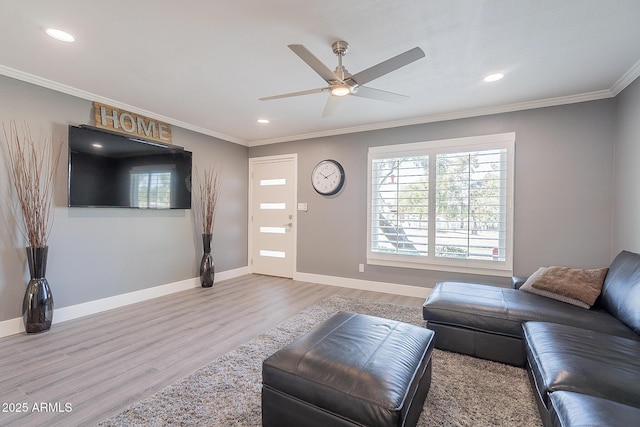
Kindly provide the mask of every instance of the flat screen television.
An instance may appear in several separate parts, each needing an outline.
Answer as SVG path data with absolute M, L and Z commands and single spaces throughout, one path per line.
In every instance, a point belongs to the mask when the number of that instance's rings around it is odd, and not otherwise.
M 107 207 L 147 209 L 191 209 L 191 187 L 192 153 L 180 147 L 140 139 L 102 130 L 88 126 L 71 126 L 69 128 L 69 156 L 68 203 L 69 207 Z

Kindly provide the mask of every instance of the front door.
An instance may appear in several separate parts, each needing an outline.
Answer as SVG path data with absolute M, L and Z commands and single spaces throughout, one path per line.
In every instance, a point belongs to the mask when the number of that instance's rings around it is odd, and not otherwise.
M 250 205 L 250 265 L 253 273 L 292 278 L 295 269 L 296 215 L 295 205 L 296 201 L 296 179 L 297 159 L 296 155 L 286 155 L 250 159 L 250 180 L 251 184 Z

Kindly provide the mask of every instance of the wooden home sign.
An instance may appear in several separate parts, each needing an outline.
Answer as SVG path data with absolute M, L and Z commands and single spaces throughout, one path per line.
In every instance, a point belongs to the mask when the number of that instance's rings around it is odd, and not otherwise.
M 154 119 L 120 109 L 94 101 L 93 104 L 96 127 L 142 138 L 157 141 L 168 144 L 172 144 L 172 138 L 171 125 Z

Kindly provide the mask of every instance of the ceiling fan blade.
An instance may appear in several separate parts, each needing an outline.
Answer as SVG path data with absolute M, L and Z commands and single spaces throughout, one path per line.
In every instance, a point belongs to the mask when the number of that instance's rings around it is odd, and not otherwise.
M 358 84 L 362 85 L 402 67 L 426 56 L 420 47 L 416 47 L 412 49 L 396 56 L 371 67 L 355 74 L 349 77 Z
M 308 50 L 302 45 L 297 44 L 292 44 L 287 46 L 297 55 L 318 74 L 326 81 L 329 83 L 337 81 L 342 81 L 337 75 L 326 66 Z
M 351 95 L 362 97 L 378 100 L 399 103 L 406 101 L 410 97 L 395 93 L 367 87 L 360 86 L 356 92 Z
M 325 107 L 322 114 L 322 117 L 325 118 L 332 116 L 339 102 L 338 97 L 330 95 L 327 100 Z
M 293 97 L 303 95 L 318 93 L 324 92 L 329 90 L 328 86 L 323 88 L 319 88 L 301 91 L 271 96 L 259 98 L 260 101 L 265 101 L 284 98 Z

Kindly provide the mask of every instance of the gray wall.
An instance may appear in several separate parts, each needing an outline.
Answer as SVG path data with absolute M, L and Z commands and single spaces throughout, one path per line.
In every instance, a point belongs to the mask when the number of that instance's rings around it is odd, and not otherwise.
M 640 78 L 633 83 L 624 90 L 617 98 L 617 118 L 615 160 L 615 200 L 613 238 L 613 252 L 617 253 L 621 250 L 629 250 L 640 253 Z
M 515 274 L 526 275 L 543 265 L 563 265 L 579 267 L 606 266 L 620 249 L 640 251 L 640 193 L 636 188 L 640 178 L 637 165 L 640 158 L 640 84 L 637 80 L 614 99 L 465 119 L 262 146 L 251 149 L 174 127 L 174 143 L 194 152 L 194 163 L 201 170 L 215 161 L 223 166 L 223 186 L 213 248 L 218 272 L 247 266 L 247 158 L 298 152 L 299 179 L 298 202 L 308 202 L 309 212 L 299 212 L 297 272 L 424 286 L 431 286 L 438 280 L 475 280 L 504 285 L 509 281 L 502 278 L 366 265 L 365 273 L 358 273 L 358 263 L 366 263 L 366 189 L 367 147 L 374 146 L 516 131 Z M 92 123 L 91 102 L 0 76 L 0 121 L 27 121 L 35 133 L 62 138 L 65 143 L 55 185 L 55 219 L 50 241 L 50 257 L 47 275 L 58 308 L 195 277 L 202 247 L 190 211 L 141 211 L 121 209 L 66 208 L 66 125 Z M 10 220 L 4 200 L 0 205 L 0 321 L 21 316 L 21 302 L 27 277 L 23 242 Z M 332 198 L 322 198 L 312 190 L 309 176 L 314 165 L 325 157 L 341 161 L 348 175 L 344 189 Z M 0 192 L 7 194 L 7 168 L 0 162 Z
M 578 267 L 599 267 L 608 265 L 611 259 L 611 239 L 614 171 L 615 99 L 598 101 L 375 131 L 297 141 L 249 148 L 249 157 L 255 157 L 298 152 L 298 202 L 308 202 L 308 212 L 298 212 L 298 238 L 297 271 L 325 275 L 430 287 L 440 280 L 475 280 L 502 285 L 509 284 L 509 279 L 494 277 L 367 265 L 364 273 L 358 273 L 358 263 L 366 263 L 367 151 L 370 146 L 405 143 L 516 131 L 514 270 L 516 275 L 529 275 L 540 266 L 559 265 Z M 310 184 L 310 174 L 314 164 L 325 158 L 334 158 L 342 163 L 346 172 L 345 188 L 331 199 L 316 195 Z
M 36 136 L 40 133 L 49 139 L 52 134 L 64 143 L 55 183 L 55 217 L 49 243 L 47 278 L 52 288 L 56 309 L 72 305 L 196 277 L 202 249 L 199 231 L 195 230 L 191 210 L 154 211 L 150 210 L 67 208 L 67 124 L 92 124 L 91 102 L 9 78 L 0 76 L 0 121 L 7 123 L 13 119 L 20 124 L 26 121 Z M 209 165 L 217 162 L 222 167 L 223 181 L 214 233 L 213 252 L 218 272 L 247 266 L 247 191 L 248 181 L 247 148 L 173 126 L 173 142 L 193 152 L 194 165 L 202 171 Z M 28 277 L 25 264 L 24 242 L 8 214 L 6 205 L 2 200 L 0 209 L 0 321 L 20 317 L 23 294 Z M 6 196 L 8 188 L 6 163 L 0 158 L 0 191 Z M 0 141 L 4 142 L 4 135 L 0 133 Z

